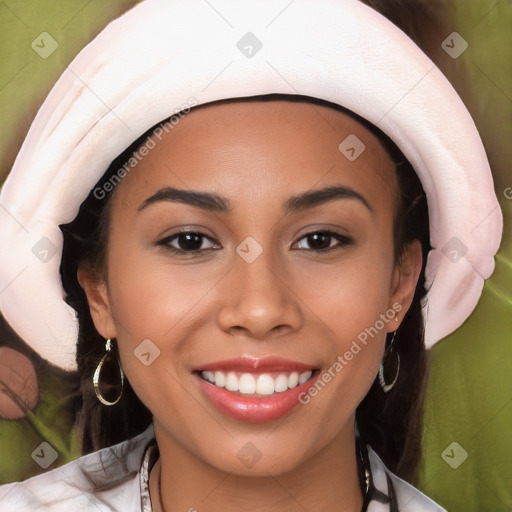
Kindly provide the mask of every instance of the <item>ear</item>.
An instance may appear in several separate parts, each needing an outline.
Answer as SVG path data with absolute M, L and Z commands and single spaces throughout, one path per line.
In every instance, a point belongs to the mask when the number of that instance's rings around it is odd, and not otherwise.
M 96 273 L 87 268 L 80 266 L 77 272 L 78 281 L 84 290 L 87 298 L 91 315 L 97 331 L 102 336 L 107 339 L 117 338 L 115 324 L 113 317 L 106 283 L 104 279 L 99 277 Z
M 398 322 L 387 322 L 388 332 L 392 332 L 397 329 L 412 303 L 417 283 L 422 266 L 422 248 L 419 240 L 414 240 L 407 245 L 401 258 L 394 270 L 391 287 L 390 301 L 388 307 L 397 311 L 397 303 L 402 307 L 397 314 Z

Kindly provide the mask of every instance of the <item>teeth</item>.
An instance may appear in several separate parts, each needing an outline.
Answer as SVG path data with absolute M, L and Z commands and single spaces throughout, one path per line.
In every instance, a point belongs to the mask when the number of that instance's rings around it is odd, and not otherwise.
M 244 394 L 254 394 L 256 390 L 256 382 L 254 378 L 251 374 L 245 373 L 240 377 L 239 382 L 239 386 L 238 390 Z
M 242 394 L 255 395 L 270 395 L 275 392 L 279 393 L 296 387 L 308 381 L 312 375 L 312 371 L 308 371 L 301 373 L 296 372 L 278 374 L 275 378 L 268 374 L 254 375 L 250 373 L 244 373 L 239 376 L 233 372 L 225 373 L 221 371 L 204 371 L 200 373 L 204 379 L 214 384 L 219 387 L 224 387 L 228 390 L 234 392 L 238 391 Z
M 297 386 L 299 381 L 299 376 L 298 372 L 292 372 L 289 377 L 288 379 L 288 383 L 287 384 L 289 388 L 293 388 Z
M 218 372 L 212 373 L 214 372 L 207 372 L 211 374 L 210 382 L 214 383 L 219 387 L 225 387 L 226 383 L 226 379 L 224 374 L 221 372 L 216 371 Z
M 225 386 L 227 390 L 232 391 L 238 391 L 239 389 L 239 380 L 234 373 L 228 373 L 228 374 L 226 378 L 226 384 Z
M 299 376 L 299 385 L 301 385 L 311 378 L 312 372 L 310 371 L 306 371 L 308 372 L 301 373 Z
M 288 388 L 288 377 L 284 374 L 280 374 L 275 380 L 274 386 L 275 392 L 283 392 L 287 390 Z
M 270 375 L 266 374 L 261 374 L 258 378 L 256 385 L 256 390 L 257 394 L 266 395 L 270 395 L 274 393 L 274 379 Z
M 212 383 L 215 383 L 215 379 L 214 372 L 208 371 L 204 371 L 202 374 L 205 379 Z

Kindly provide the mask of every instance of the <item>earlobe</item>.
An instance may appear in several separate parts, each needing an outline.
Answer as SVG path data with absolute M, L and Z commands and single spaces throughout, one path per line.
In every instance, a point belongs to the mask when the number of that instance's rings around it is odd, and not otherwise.
M 422 248 L 419 240 L 412 240 L 407 246 L 401 258 L 394 271 L 389 307 L 396 310 L 398 303 L 401 307 L 400 311 L 397 315 L 400 323 L 411 305 L 414 297 L 416 287 L 422 266 Z M 396 329 L 394 322 L 387 325 L 390 327 L 390 332 Z
M 116 331 L 107 290 L 107 286 L 104 280 L 100 278 L 91 271 L 83 267 L 79 267 L 77 274 L 78 281 L 84 290 L 87 298 L 92 319 L 99 334 L 107 339 L 117 338 Z

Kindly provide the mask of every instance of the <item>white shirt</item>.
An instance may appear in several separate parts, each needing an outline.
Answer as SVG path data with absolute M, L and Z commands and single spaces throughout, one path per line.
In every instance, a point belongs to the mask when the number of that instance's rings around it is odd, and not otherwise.
M 118 444 L 81 457 L 67 464 L 43 474 L 18 482 L 0 486 L 0 512 L 143 512 L 141 501 L 142 469 L 146 449 L 154 440 L 154 426 L 150 425 L 143 433 L 131 439 Z M 368 445 L 368 454 L 374 486 L 388 497 L 389 493 L 386 472 L 392 480 L 400 512 L 447 512 L 412 486 L 389 471 L 375 452 Z M 389 505 L 373 500 L 369 503 L 367 512 L 389 512 Z M 99 491 L 93 492 L 93 482 L 104 482 Z

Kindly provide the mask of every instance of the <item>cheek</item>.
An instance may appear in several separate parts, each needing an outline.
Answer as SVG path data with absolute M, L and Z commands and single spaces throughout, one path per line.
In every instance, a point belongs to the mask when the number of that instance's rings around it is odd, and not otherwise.
M 206 268 L 201 270 L 191 267 L 160 264 L 150 265 L 143 265 L 135 255 L 124 259 L 114 272 L 109 273 L 109 287 L 112 309 L 116 322 L 122 327 L 118 334 L 124 344 L 133 350 L 143 339 L 151 339 L 159 346 L 165 340 L 166 345 L 173 344 L 173 340 L 180 338 L 176 335 L 188 324 L 200 321 L 202 306 L 201 301 L 206 297 L 211 286 L 213 271 L 206 273 Z M 172 347 L 174 351 L 180 347 Z
M 392 275 L 392 260 L 388 251 L 379 251 L 375 248 L 367 251 L 359 251 L 336 265 L 317 265 L 307 267 L 296 280 L 295 287 L 300 297 L 339 339 L 342 345 L 349 339 L 354 339 L 367 328 L 373 326 L 381 314 L 385 313 L 389 305 Z
M 339 265 L 312 266 L 309 272 L 303 272 L 300 278 L 292 285 L 313 315 L 322 324 L 321 335 L 314 343 L 318 346 L 318 350 L 325 350 L 325 339 L 330 339 L 330 362 L 324 370 L 324 383 L 333 391 L 328 393 L 318 392 L 318 403 L 323 403 L 323 407 L 319 407 L 319 421 L 327 426 L 336 424 L 335 415 L 339 415 L 339 422 L 346 420 L 347 411 L 353 411 L 364 397 L 373 383 L 383 354 L 388 325 L 394 318 L 395 312 L 389 305 L 393 263 L 389 251 L 374 247 L 370 250 L 360 252 L 352 258 L 348 258 Z
M 134 248 L 129 241 L 120 240 L 112 243 L 109 258 L 108 287 L 112 313 L 116 324 L 117 338 L 123 370 L 136 392 L 151 409 L 157 383 L 172 381 L 177 375 L 183 362 L 194 358 L 196 349 L 189 345 L 194 331 L 198 330 L 207 321 L 211 321 L 212 315 L 207 313 L 211 291 L 222 272 L 211 265 L 179 265 L 166 263 L 162 258 L 149 257 L 143 250 Z M 166 398 L 172 402 L 172 397 Z

